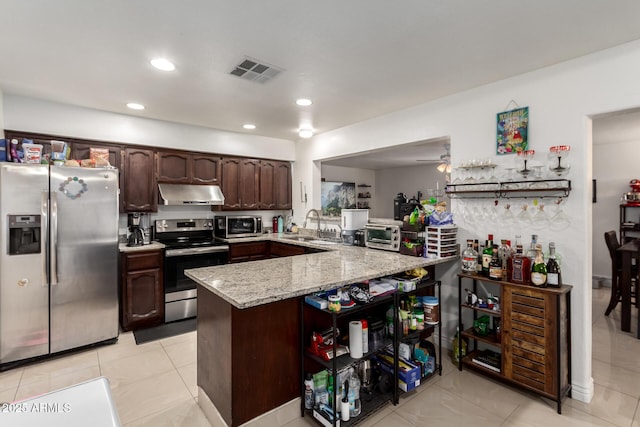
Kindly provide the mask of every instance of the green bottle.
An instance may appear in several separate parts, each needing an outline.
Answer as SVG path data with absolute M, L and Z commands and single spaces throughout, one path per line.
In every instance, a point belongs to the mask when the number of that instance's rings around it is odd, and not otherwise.
M 489 233 L 487 243 L 482 253 L 482 275 L 489 278 L 489 273 L 490 265 L 493 255 L 493 235 Z

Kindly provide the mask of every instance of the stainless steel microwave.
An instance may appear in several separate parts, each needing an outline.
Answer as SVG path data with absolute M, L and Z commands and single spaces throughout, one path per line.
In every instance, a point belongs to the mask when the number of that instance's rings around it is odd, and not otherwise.
M 214 233 L 216 237 L 225 238 L 250 237 L 262 234 L 262 218 L 259 216 L 245 216 L 230 215 L 226 216 L 216 216 L 214 222 L 215 222 Z
M 400 233 L 400 225 L 369 223 L 364 226 L 365 234 L 365 245 L 370 248 L 381 249 L 391 251 L 399 251 L 401 238 Z

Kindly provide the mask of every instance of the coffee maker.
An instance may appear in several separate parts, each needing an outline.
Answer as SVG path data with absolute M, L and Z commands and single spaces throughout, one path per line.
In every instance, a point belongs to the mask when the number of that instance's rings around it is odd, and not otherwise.
M 129 229 L 130 233 L 128 239 L 127 246 L 140 246 L 144 245 L 145 236 L 140 224 L 141 217 L 141 213 L 130 213 L 128 216 L 128 221 Z

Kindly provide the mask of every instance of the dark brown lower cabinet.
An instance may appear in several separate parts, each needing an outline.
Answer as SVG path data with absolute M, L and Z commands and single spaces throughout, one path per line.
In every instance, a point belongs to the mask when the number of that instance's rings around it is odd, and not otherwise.
M 495 281 L 478 275 L 459 274 L 460 320 L 461 339 L 468 339 L 472 345 L 466 356 L 462 358 L 458 368 L 465 367 L 507 383 L 538 394 L 556 402 L 558 413 L 561 413 L 562 397 L 571 394 L 571 351 L 570 300 L 572 286 L 564 285 L 559 288 L 548 287 L 542 288 L 501 281 Z M 500 297 L 500 310 L 494 310 L 467 305 L 464 290 L 470 287 L 462 281 L 472 281 L 472 291 L 477 294 L 478 282 L 483 282 L 483 288 L 490 283 L 500 288 L 493 294 Z M 474 320 L 483 315 L 491 316 L 501 324 L 501 335 L 491 333 L 486 336 L 480 336 L 474 333 L 471 322 L 467 324 L 467 329 L 463 330 L 463 311 L 472 311 Z M 478 363 L 480 352 L 479 347 L 486 347 L 500 354 L 501 364 L 496 371 L 486 368 Z M 484 298 L 484 294 L 477 297 Z
M 212 401 L 222 417 L 229 426 L 238 426 L 299 396 L 301 383 L 299 347 L 300 343 L 300 302 L 298 297 L 240 310 L 198 284 L 197 383 Z
M 125 331 L 141 329 L 162 324 L 164 320 L 163 258 L 162 251 L 158 250 L 121 253 L 121 303 L 120 308 L 121 327 Z

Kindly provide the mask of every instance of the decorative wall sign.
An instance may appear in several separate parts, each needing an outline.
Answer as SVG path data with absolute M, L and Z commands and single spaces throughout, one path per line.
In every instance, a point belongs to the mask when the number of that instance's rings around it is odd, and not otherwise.
M 77 177 L 69 177 L 61 183 L 60 182 L 59 191 L 61 192 L 71 199 L 74 200 L 82 196 L 88 189 L 88 187 L 84 180 Z
M 520 151 L 524 151 L 528 149 L 528 121 L 529 123 L 528 107 L 524 107 L 502 112 L 497 114 L 497 154 L 499 155 L 516 153 Z

